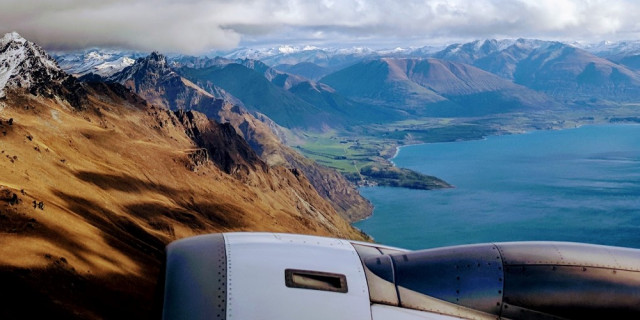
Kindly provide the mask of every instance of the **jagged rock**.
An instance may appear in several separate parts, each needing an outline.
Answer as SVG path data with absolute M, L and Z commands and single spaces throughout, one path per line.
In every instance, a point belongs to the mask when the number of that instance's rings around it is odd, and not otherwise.
M 227 173 L 236 176 L 245 176 L 251 171 L 260 170 L 264 172 L 268 172 L 268 167 L 257 155 L 251 148 L 244 139 L 237 134 L 235 130 L 229 123 L 221 124 L 209 119 L 201 113 L 190 111 L 179 110 L 174 112 L 179 122 L 185 127 L 187 135 L 195 142 L 197 146 L 204 149 L 208 152 L 209 158 L 214 164 Z
M 1 190 L 0 191 L 0 200 L 3 201 L 7 202 L 12 205 L 18 204 L 20 201 L 19 197 L 14 193 L 9 190 L 5 189 Z
M 5 201 L 7 202 L 11 200 L 13 196 L 12 197 L 12 193 L 10 190 L 3 188 L 5 187 L 0 186 L 0 201 Z
M 0 98 L 6 96 L 7 89 L 23 89 L 34 95 L 40 95 L 47 98 L 59 97 L 65 100 L 75 108 L 81 109 L 86 101 L 86 91 L 75 78 L 67 74 L 59 68 L 56 61 L 37 45 L 21 37 L 18 33 L 12 32 L 4 35 L 0 40 Z

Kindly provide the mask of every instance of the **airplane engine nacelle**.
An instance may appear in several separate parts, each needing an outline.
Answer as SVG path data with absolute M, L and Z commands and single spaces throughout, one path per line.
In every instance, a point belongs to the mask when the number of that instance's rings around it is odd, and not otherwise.
M 556 242 L 520 242 L 470 245 L 413 251 L 367 243 L 311 236 L 265 233 L 227 233 L 201 236 L 176 241 L 167 247 L 163 319 L 354 319 L 380 320 L 385 319 L 572 319 L 597 318 L 635 319 L 640 317 L 640 250 L 605 246 Z

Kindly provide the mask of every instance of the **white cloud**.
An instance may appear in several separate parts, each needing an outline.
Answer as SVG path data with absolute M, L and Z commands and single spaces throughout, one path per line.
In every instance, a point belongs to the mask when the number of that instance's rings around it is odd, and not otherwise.
M 640 25 L 636 22 L 640 12 L 640 3 L 632 0 L 359 0 L 156 0 L 57 0 L 0 0 L 0 32 L 17 31 L 28 38 L 50 48 L 80 48 L 90 46 L 116 46 L 134 49 L 194 53 L 215 49 L 236 47 L 239 43 L 304 43 L 317 44 L 325 42 L 346 43 L 380 42 L 391 43 L 421 42 L 426 45 L 435 39 L 463 39 L 505 37 L 531 37 L 549 39 L 588 40 L 634 38 L 640 35 Z

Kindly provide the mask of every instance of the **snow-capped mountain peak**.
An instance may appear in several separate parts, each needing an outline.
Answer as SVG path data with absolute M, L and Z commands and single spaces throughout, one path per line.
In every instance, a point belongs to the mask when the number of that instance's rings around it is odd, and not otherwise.
M 164 55 L 154 51 L 146 57 L 138 58 L 134 63 L 118 72 L 113 74 L 107 78 L 108 81 L 122 83 L 130 79 L 138 79 L 152 76 L 156 78 L 174 76 L 175 74 L 171 69 Z
M 55 60 L 48 55 L 44 50 L 35 44 L 25 39 L 15 32 L 11 32 L 4 35 L 0 40 L 0 98 L 6 95 L 5 89 L 17 87 L 32 89 L 36 91 L 41 91 L 43 85 L 54 81 L 63 81 L 67 76 L 58 66 Z
M 131 65 L 135 62 L 135 58 L 141 57 L 147 54 L 139 52 L 115 50 L 115 49 L 94 48 L 86 50 L 69 52 L 57 52 L 52 55 L 56 58 L 60 66 L 64 71 L 77 77 L 80 77 L 91 73 L 96 74 L 102 77 L 108 77 L 118 72 Z
M 595 43 L 590 43 L 572 42 L 571 45 L 575 47 L 583 49 L 596 55 L 602 57 L 615 61 L 619 61 L 626 57 L 631 56 L 640 55 L 640 41 L 636 40 L 630 40 L 626 41 L 621 41 L 617 42 L 609 41 L 603 41 Z
M 11 33 L 6 33 L 0 40 L 0 46 L 4 46 L 8 44 L 10 42 L 24 43 L 27 41 L 16 32 L 9 32 Z

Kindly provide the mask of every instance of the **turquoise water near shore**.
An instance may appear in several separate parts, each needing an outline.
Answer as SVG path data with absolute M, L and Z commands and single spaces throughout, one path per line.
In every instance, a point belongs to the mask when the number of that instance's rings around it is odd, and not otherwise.
M 375 238 L 378 243 L 414 249 L 483 242 L 546 240 L 555 241 L 573 241 L 640 248 L 640 125 L 602 125 L 555 131 L 540 131 L 518 135 L 488 137 L 486 140 L 418 145 L 403 147 L 393 161 L 396 165 L 439 177 L 454 185 L 453 189 L 427 191 L 385 187 L 364 187 L 359 191 L 375 205 L 373 216 L 353 224 Z

